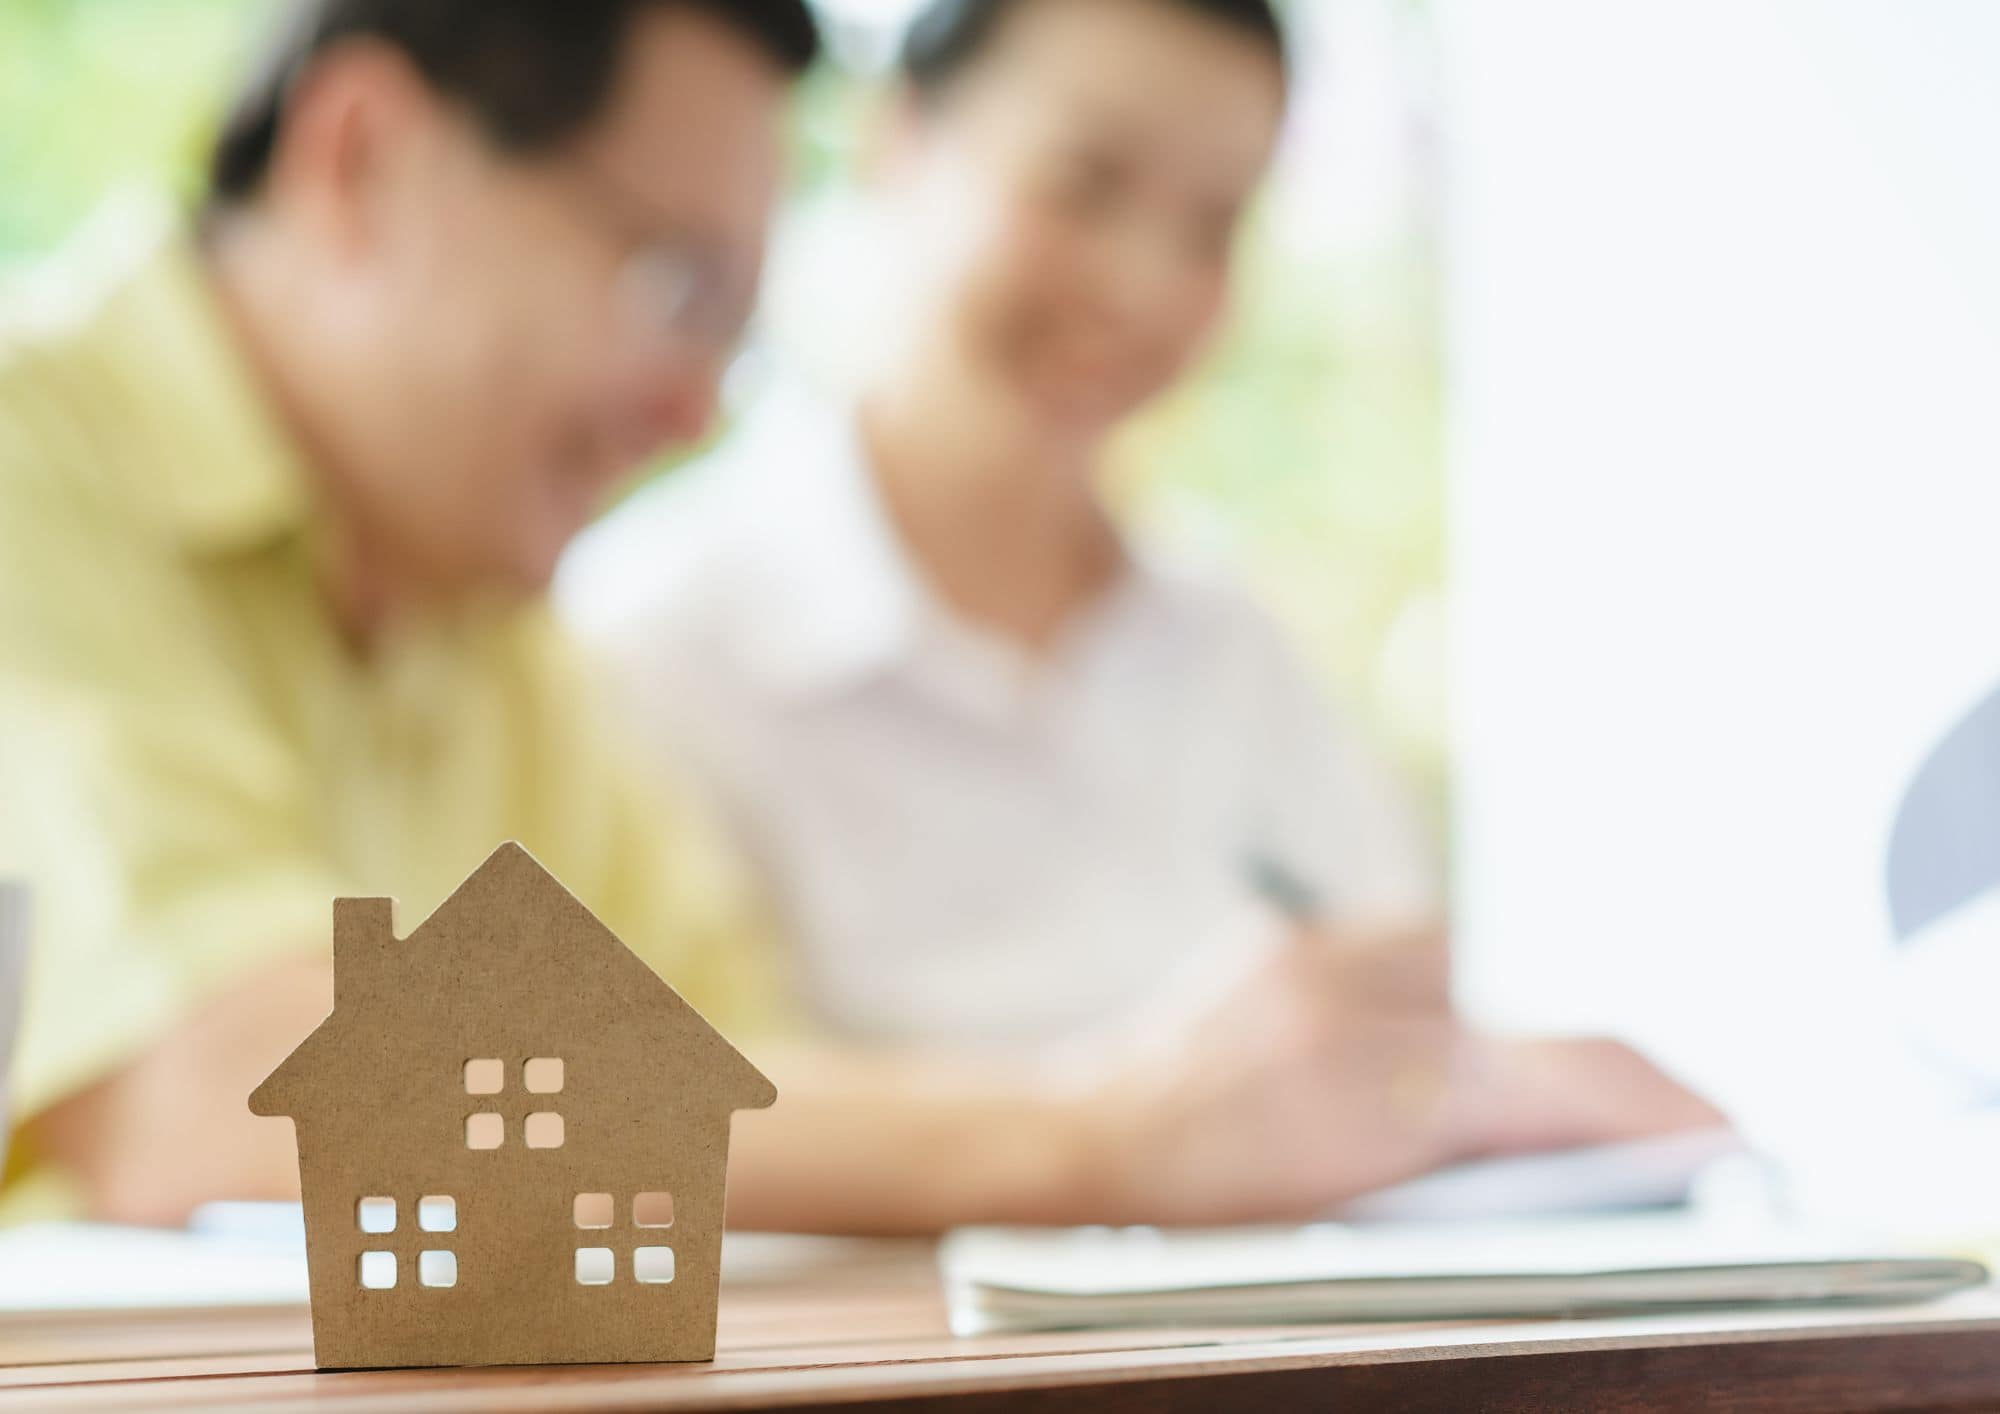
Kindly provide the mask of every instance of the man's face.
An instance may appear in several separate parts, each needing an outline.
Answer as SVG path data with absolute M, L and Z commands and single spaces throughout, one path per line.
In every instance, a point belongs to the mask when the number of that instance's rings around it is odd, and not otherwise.
M 373 379 L 374 435 L 346 472 L 345 492 L 360 533 L 389 569 L 433 592 L 532 592 L 547 584 L 561 552 L 623 478 L 661 450 L 700 439 L 714 414 L 718 385 L 755 298 L 768 220 L 779 180 L 784 75 L 751 41 L 697 10 L 667 5 L 637 20 L 609 107 L 586 129 L 557 147 L 520 159 L 500 154 L 452 104 L 435 100 L 411 160 L 387 163 L 364 256 L 366 297 L 355 302 L 384 363 Z

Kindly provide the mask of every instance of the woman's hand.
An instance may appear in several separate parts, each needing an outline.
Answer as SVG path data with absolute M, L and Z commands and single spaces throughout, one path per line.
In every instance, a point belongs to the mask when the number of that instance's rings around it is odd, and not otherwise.
M 1311 1218 L 1349 1198 L 1447 1164 L 1485 1156 L 1575 1147 L 1727 1126 L 1726 1117 L 1625 1044 L 1605 1038 L 1503 1039 L 1466 1027 L 1452 1011 L 1448 946 L 1442 929 L 1385 927 L 1329 934 L 1297 933 L 1216 994 L 1210 1007 L 1127 1054 L 1089 1099 L 1081 1132 L 1098 1150 L 1088 1172 L 1111 1219 L 1204 1223 Z
M 1729 1121 L 1721 1111 L 1667 1075 L 1632 1047 L 1605 1037 L 1500 1039 L 1480 1038 L 1466 1074 L 1464 1140 L 1473 1154 L 1507 1154 L 1625 1141 L 1687 1131 L 1729 1128 Z
M 1587 1146 L 1686 1131 L 1729 1127 L 1725 1115 L 1680 1084 L 1627 1044 L 1604 1037 L 1505 1038 L 1468 1029 L 1461 1037 L 1459 1068 L 1445 1119 L 1456 1158 Z M 1324 938 L 1350 1002 L 1399 1009 L 1431 1009 L 1442 1015 L 1451 1011 L 1449 947 L 1442 928 L 1388 926 L 1342 930 Z
M 1442 1002 L 1440 966 L 1407 952 L 1369 956 L 1302 934 L 1271 950 L 1215 997 L 1210 1009 L 1152 1036 L 1122 1056 L 1082 1102 L 1081 1134 L 1094 1151 L 1083 1175 L 1103 1221 L 1214 1223 L 1309 1218 L 1354 1195 L 1425 1172 L 1454 1157 L 1462 1143 L 1452 1131 L 1453 1097 L 1467 1081 L 1474 1045 Z

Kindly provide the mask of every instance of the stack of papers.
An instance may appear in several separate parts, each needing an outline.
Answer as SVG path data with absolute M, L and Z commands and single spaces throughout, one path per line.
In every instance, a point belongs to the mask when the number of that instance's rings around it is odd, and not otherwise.
M 0 1231 L 0 1313 L 304 1306 L 309 1296 L 304 1224 L 299 1205 L 280 1203 L 217 1203 L 200 1209 L 187 1231 L 67 1223 L 36 1224 Z M 871 1263 L 908 1261 L 907 1245 L 864 1239 L 729 1232 L 723 1243 L 722 1274 L 726 1286 L 773 1285 L 824 1277 L 829 1271 L 852 1272 Z
M 303 1239 L 295 1245 L 276 1244 L 259 1238 L 76 1224 L 48 1224 L 23 1227 L 0 1233 L 0 1312 L 67 1310 L 121 1310 L 304 1304 L 309 1297 Z
M 1328 1223 L 1299 1228 L 1165 1232 L 1152 1228 L 1059 1230 L 965 1229 L 950 1236 L 940 1254 L 956 1334 L 1172 1324 L 1251 1324 L 1555 1317 L 1740 1306 L 1912 1302 L 1983 1284 L 1988 1272 L 1977 1262 L 1870 1248 L 1798 1230 L 1747 1230 L 1739 1225 L 1718 1226 L 1687 1213 L 1481 1224 L 1348 1226 Z

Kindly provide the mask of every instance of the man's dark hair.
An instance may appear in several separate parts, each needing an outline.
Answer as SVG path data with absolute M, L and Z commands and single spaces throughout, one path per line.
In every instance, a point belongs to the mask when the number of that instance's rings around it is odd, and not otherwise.
M 947 87 L 987 51 L 1003 24 L 1026 0 L 931 0 L 908 29 L 899 61 L 902 75 L 920 94 L 931 96 Z M 1157 0 L 1157 2 L 1218 20 L 1236 28 L 1267 46 L 1282 68 L 1288 65 L 1289 49 L 1284 25 L 1272 0 Z
M 297 0 L 260 70 L 226 120 L 210 164 L 210 201 L 222 206 L 253 197 L 264 181 L 278 140 L 290 87 L 316 56 L 345 41 L 368 38 L 401 50 L 436 90 L 462 103 L 498 145 L 509 152 L 528 153 L 549 148 L 589 125 L 610 98 L 628 31 L 640 12 L 673 4 L 701 10 L 735 27 L 792 76 L 804 72 L 819 54 L 819 33 L 805 0 Z

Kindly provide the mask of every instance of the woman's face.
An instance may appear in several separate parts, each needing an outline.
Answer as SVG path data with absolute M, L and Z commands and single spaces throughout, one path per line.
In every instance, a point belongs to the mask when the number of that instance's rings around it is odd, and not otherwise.
M 971 375 L 1014 397 L 1028 413 L 1079 435 L 1099 435 L 1169 386 L 1203 348 L 1225 310 L 1234 242 L 1245 208 L 1268 164 L 1283 117 L 1284 82 L 1276 54 L 1249 33 L 1162 0 L 1024 0 L 981 54 L 933 104 L 913 115 L 902 176 L 920 296 L 932 312 L 930 332 Z

